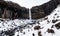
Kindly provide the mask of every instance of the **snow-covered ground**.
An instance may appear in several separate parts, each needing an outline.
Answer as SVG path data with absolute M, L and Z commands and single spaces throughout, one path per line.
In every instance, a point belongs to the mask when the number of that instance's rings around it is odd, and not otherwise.
M 58 7 L 54 10 L 53 10 L 51 14 L 42 19 L 40 19 L 36 20 L 36 23 L 34 24 L 29 24 L 25 21 L 27 20 L 21 20 L 23 19 L 19 20 L 21 19 L 10 20 L 6 20 L 4 21 L 0 20 L 0 36 L 60 36 L 60 28 L 58 29 L 57 30 L 58 25 L 56 28 L 55 25 L 60 22 L 60 5 L 58 5 Z M 58 26 L 60 27 L 60 25 Z M 49 32 L 49 30 L 50 30 L 50 31 Z

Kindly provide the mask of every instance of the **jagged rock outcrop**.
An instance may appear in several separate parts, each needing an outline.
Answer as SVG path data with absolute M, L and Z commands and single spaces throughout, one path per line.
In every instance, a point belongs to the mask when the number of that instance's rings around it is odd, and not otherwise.
M 58 0 L 52 0 L 48 2 L 41 5 L 32 7 L 31 11 L 32 13 L 32 18 L 39 19 L 44 17 L 48 15 L 56 8 L 58 8 L 56 7 L 60 4 Z

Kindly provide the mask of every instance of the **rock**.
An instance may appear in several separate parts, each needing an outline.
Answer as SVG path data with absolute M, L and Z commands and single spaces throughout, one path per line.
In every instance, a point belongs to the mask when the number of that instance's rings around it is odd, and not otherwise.
M 5 0 L 0 0 L 0 1 L 4 1 Z
M 38 34 L 38 36 L 42 36 L 41 31 L 39 31 Z
M 60 3 L 56 0 L 52 0 L 48 2 L 41 5 L 32 7 L 31 11 L 32 13 L 32 18 L 37 19 L 42 18 L 46 16 L 51 14 L 52 11 L 56 8 L 57 8 L 57 7 Z
M 32 35 L 35 36 L 34 32 Z
M 12 11 L 13 12 L 12 15 L 13 20 L 14 19 L 18 18 L 22 18 L 23 19 L 28 18 L 28 14 L 27 16 L 28 12 L 28 8 L 22 7 L 16 3 L 8 1 L 6 2 L 10 5 L 8 5 L 8 9 Z M 24 15 L 23 16 L 23 14 L 24 14 Z
M 60 0 L 55 0 L 53 1 L 58 1 L 60 4 Z
M 49 17 L 45 17 L 44 20 L 47 20 L 48 18 Z
M 35 25 L 34 30 L 38 30 L 42 28 L 40 26 L 36 26 Z
M 25 32 L 22 33 L 25 34 Z
M 45 14 L 42 9 L 38 9 L 38 7 L 32 7 L 31 12 L 32 12 L 32 17 L 33 19 L 39 19 L 45 17 Z M 37 10 L 40 10 L 40 11 Z M 39 12 L 42 11 L 42 12 Z
M 22 7 L 16 3 L 15 3 L 11 1 L 0 1 L 0 18 L 8 19 L 12 19 L 21 18 L 28 18 L 28 9 L 24 7 Z M 24 15 L 23 16 L 23 14 L 24 14 Z
M 51 21 L 47 20 L 47 24 L 51 23 L 49 22 Z
M 12 18 L 12 11 L 8 10 L 9 9 L 4 9 L 4 13 L 2 14 L 2 18 L 6 19 L 11 18 Z
M 55 19 L 57 20 L 52 20 L 52 23 L 55 23 L 59 20 Z
M 55 23 L 55 27 L 58 29 L 60 29 L 60 22 L 56 24 Z
M 52 25 L 51 28 L 54 28 L 54 25 Z
M 54 14 L 57 15 L 57 13 Z
M 55 33 L 53 29 L 48 29 L 47 32 L 50 33 Z
M 18 4 L 11 1 L 6 1 L 2 0 L 4 1 L 0 1 L 0 18 L 9 19 L 18 19 L 16 18 L 21 19 L 29 19 L 29 9 L 21 6 Z M 59 0 L 58 1 L 56 0 L 52 0 L 50 1 L 38 6 L 33 6 L 31 9 L 32 19 L 39 19 L 44 17 L 50 14 L 57 6 L 58 5 L 60 4 Z

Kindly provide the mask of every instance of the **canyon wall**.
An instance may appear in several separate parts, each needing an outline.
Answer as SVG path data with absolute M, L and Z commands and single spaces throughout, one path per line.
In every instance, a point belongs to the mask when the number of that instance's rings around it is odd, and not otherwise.
M 16 18 L 21 19 L 28 19 L 29 17 L 29 8 L 26 8 L 19 5 L 18 4 L 11 1 L 6 1 L 0 0 L 0 18 L 9 19 L 18 19 Z M 52 11 L 56 8 L 57 8 L 57 7 L 60 3 L 60 1 L 58 0 L 52 0 L 50 1 L 38 6 L 33 6 L 31 9 L 32 19 L 39 19 L 51 14 Z
M 57 8 L 57 7 L 59 4 L 60 3 L 56 0 L 52 0 L 48 2 L 41 5 L 32 7 L 31 11 L 32 13 L 32 17 L 36 19 L 39 18 L 37 19 L 41 18 L 46 17 L 44 16 L 50 15 L 52 11 L 56 8 Z
M 27 12 L 28 14 L 28 8 L 22 7 L 16 3 L 14 3 L 10 1 L 0 1 L 0 18 L 8 19 L 12 19 L 21 18 L 28 18 Z

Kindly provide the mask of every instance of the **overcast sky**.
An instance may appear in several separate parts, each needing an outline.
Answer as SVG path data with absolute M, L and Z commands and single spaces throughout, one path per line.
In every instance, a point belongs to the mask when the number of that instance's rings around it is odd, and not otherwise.
M 11 1 L 17 3 L 21 6 L 28 8 L 30 8 L 37 5 L 40 5 L 49 1 L 51 0 L 5 0 L 7 1 Z

